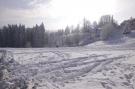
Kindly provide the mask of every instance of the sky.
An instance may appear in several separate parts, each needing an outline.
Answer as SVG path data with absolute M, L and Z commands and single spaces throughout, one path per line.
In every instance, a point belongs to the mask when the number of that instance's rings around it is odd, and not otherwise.
M 114 19 L 118 21 L 119 23 L 123 21 L 124 20 L 128 19 L 131 17 L 135 18 L 135 0 L 0 0 L 0 27 L 1 27 L 8 24 L 25 24 L 27 28 L 28 27 L 31 27 L 35 25 L 35 24 L 39 24 L 43 22 L 45 24 L 45 28 L 49 30 L 55 30 L 63 28 L 65 28 L 68 24 L 69 26 L 74 25 L 81 24 L 83 19 L 85 18 L 91 21 L 91 22 L 96 21 L 98 22 L 99 20 L 102 15 L 107 15 L 109 14 L 114 16 Z

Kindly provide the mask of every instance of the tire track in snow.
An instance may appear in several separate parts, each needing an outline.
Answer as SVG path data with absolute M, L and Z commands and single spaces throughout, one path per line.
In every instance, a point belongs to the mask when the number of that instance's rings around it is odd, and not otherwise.
M 51 52 L 53 51 L 47 51 L 54 54 L 60 58 L 61 58 L 61 60 L 57 60 L 54 56 L 54 59 L 52 60 L 42 61 L 38 63 L 32 64 L 28 64 L 20 66 L 16 71 L 17 72 L 19 71 L 20 74 L 17 76 L 21 75 L 20 76 L 34 77 L 32 78 L 36 77 L 37 81 L 39 79 L 47 80 L 51 81 L 51 84 L 58 82 L 68 81 L 68 80 L 76 78 L 76 77 L 85 75 L 89 73 L 101 71 L 104 67 L 110 63 L 111 63 L 115 60 L 117 60 L 123 58 L 124 56 L 111 57 L 110 59 L 109 55 L 90 55 L 84 57 L 72 58 L 68 59 L 67 55 L 64 53 L 57 51 Z M 34 52 L 34 54 L 39 54 L 36 58 L 39 58 L 40 61 L 39 55 L 42 58 L 43 58 L 43 53 L 47 53 L 45 52 L 41 53 L 37 52 Z M 35 59 L 34 57 L 32 57 L 29 59 L 27 60 Z M 102 57 L 104 58 L 99 58 Z M 27 55 L 29 55 L 28 53 Z M 104 57 L 106 56 L 106 58 Z M 75 68 L 77 69 L 74 69 Z

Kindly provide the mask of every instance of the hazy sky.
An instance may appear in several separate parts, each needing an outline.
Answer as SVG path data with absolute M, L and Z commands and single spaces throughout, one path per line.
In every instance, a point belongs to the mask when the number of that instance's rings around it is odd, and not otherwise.
M 30 27 L 36 24 L 41 24 L 39 23 L 44 22 L 46 29 L 52 30 L 60 28 L 64 28 L 67 25 L 75 25 L 82 22 L 82 20 L 84 17 L 92 22 L 93 21 L 98 21 L 101 15 L 110 14 L 114 16 L 114 18 L 120 22 L 131 17 L 135 17 L 135 0 L 0 0 L 0 26 L 2 26 L 8 24 L 18 24 L 20 23 Z

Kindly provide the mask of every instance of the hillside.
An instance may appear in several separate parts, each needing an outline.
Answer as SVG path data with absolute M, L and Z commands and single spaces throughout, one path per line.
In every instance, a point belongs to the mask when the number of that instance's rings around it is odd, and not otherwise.
M 135 33 L 133 30 L 132 33 L 124 35 L 119 35 L 119 36 L 118 38 L 116 34 L 115 37 L 105 41 L 97 41 L 93 43 L 86 45 L 86 47 L 91 47 L 94 48 L 92 47 L 97 48 L 97 47 L 100 48 L 108 47 L 115 48 L 119 48 L 126 47 L 127 49 L 130 48 L 134 48 L 135 46 Z

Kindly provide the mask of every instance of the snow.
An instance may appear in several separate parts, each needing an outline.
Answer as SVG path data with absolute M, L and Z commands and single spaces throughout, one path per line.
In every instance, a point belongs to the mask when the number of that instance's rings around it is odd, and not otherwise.
M 93 48 L 98 47 L 102 47 L 100 48 L 109 47 L 129 47 L 127 48 L 131 47 L 135 47 L 134 44 L 135 44 L 135 40 L 134 36 L 131 35 L 135 35 L 135 33 L 133 33 L 128 36 L 120 37 L 122 38 L 113 39 L 105 41 L 97 41 L 91 44 L 86 45 L 86 47 L 95 47 Z
M 13 71 L 14 71 L 14 77 L 24 77 L 38 84 L 37 89 L 135 89 L 135 56 L 134 39 L 130 39 L 129 41 L 122 44 L 118 44 L 114 46 L 110 44 L 109 43 L 109 47 L 107 44 L 100 41 L 90 45 L 83 47 L 77 47 L 49 48 L 3 48 L 6 50 L 12 52 L 14 57 L 15 61 L 19 63 L 21 65 L 16 65 Z M 129 39 L 130 38 L 123 38 L 125 39 Z

